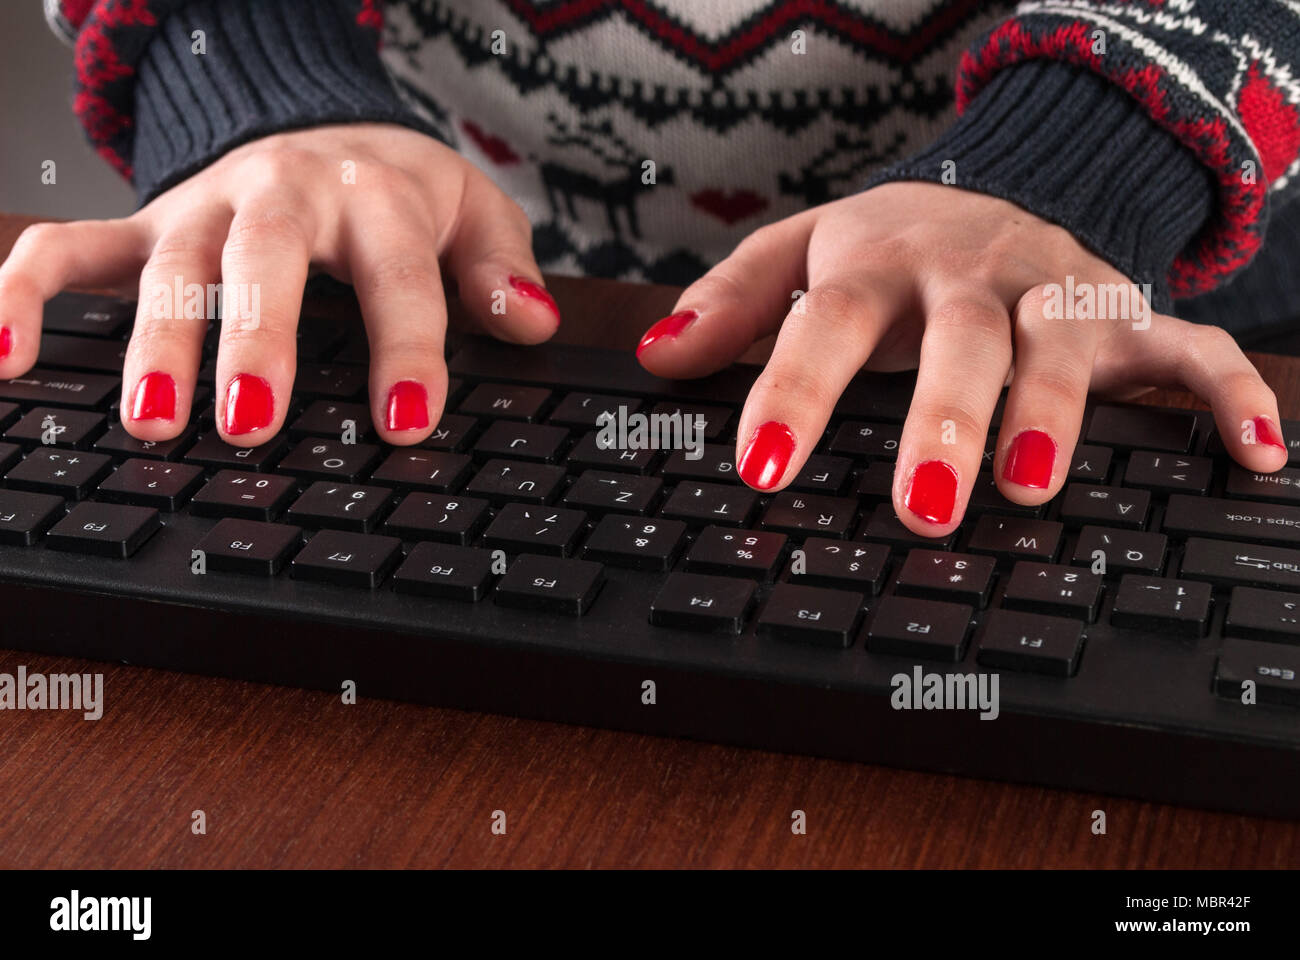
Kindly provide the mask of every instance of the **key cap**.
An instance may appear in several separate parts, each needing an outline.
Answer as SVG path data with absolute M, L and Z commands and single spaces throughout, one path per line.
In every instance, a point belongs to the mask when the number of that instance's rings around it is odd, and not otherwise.
M 38 407 L 31 410 L 4 433 L 4 439 L 30 447 L 47 446 L 69 449 L 87 449 L 93 439 L 104 429 L 105 419 L 102 414 L 76 410 L 65 410 L 49 407 Z
M 1256 703 L 1300 706 L 1300 647 L 1236 638 L 1224 639 L 1216 665 L 1215 690 L 1219 696 L 1241 702 L 1246 681 L 1253 681 Z
M 216 468 L 231 468 L 245 471 L 268 472 L 279 459 L 287 445 L 287 439 L 283 433 L 258 446 L 252 447 L 235 447 L 226 443 L 217 433 L 212 432 L 203 436 L 184 456 L 184 460 Z
M 35 404 L 88 409 L 101 407 L 107 398 L 120 391 L 120 379 L 115 376 L 50 369 L 37 367 L 16 378 L 0 381 L 0 399 L 31 405 Z
M 488 550 L 448 544 L 418 543 L 393 575 L 394 589 L 398 592 L 476 602 L 486 596 L 492 580 L 492 554 Z
M 368 473 L 378 460 L 380 455 L 379 447 L 371 444 L 344 444 L 338 441 L 320 438 L 309 438 L 299 442 L 276 467 L 276 471 L 306 479 L 318 479 L 342 481 L 354 481 Z
M 1169 497 L 1163 527 L 1166 532 L 1184 536 L 1193 535 L 1227 539 L 1242 539 L 1285 546 L 1300 545 L 1300 507 L 1178 495 Z
M 372 422 L 369 410 L 366 404 L 327 400 L 315 400 L 294 421 L 289 428 L 289 436 L 294 439 L 301 439 L 308 436 L 328 438 L 341 441 L 347 423 L 351 422 L 355 441 L 364 441 L 372 436 Z
M 1186 453 L 1190 450 L 1195 431 L 1196 419 L 1194 414 L 1148 408 L 1099 405 L 1093 412 L 1087 435 L 1087 443 L 1127 450 L 1148 450 L 1177 453 Z
M 1113 454 L 1110 448 L 1079 443 L 1074 450 L 1067 475 L 1067 479 L 1103 484 L 1107 478 Z
M 1224 635 L 1255 640 L 1300 643 L 1300 594 L 1236 586 L 1232 591 L 1223 630 Z M 1208 591 L 1208 585 L 1197 584 Z
M 658 498 L 663 484 L 658 478 L 637 476 L 609 471 L 587 470 L 564 494 L 562 501 L 566 506 L 596 513 L 612 512 L 643 515 L 647 514 Z
M 851 646 L 864 598 L 859 594 L 817 587 L 782 583 L 775 586 L 757 621 L 756 632 L 760 635 L 782 640 L 836 647 Z
M 180 508 L 203 483 L 203 469 L 192 464 L 174 463 L 134 458 L 126 461 L 100 484 L 95 498 L 106 502 L 134 504 L 171 512 Z
M 1005 608 L 1076 618 L 1089 621 L 1094 619 L 1100 602 L 1102 578 L 1086 570 L 1068 566 L 1021 561 L 1016 563 L 1007 582 L 1001 605 Z
M 42 326 L 42 332 L 50 332 L 110 338 L 119 336 L 133 321 L 136 310 L 136 302 L 116 298 L 84 293 L 62 292 L 49 300 L 44 306 Z
M 694 428 L 702 420 L 704 425 L 696 434 L 697 438 L 706 441 L 717 441 L 726 437 L 734 412 L 728 407 L 691 403 L 679 403 L 675 401 L 664 401 L 654 405 L 650 412 L 650 416 L 670 417 L 681 415 L 683 430 L 688 423 Z M 674 429 L 673 436 L 682 435 Z
M 400 541 L 393 537 L 323 529 L 312 537 L 291 563 L 290 570 L 292 578 L 348 586 L 376 588 L 401 559 Z
M 777 494 L 764 513 L 761 522 L 762 529 L 788 534 L 795 537 L 802 537 L 810 533 L 816 533 L 826 537 L 846 538 L 852 530 L 857 513 L 857 504 L 853 499 L 784 491 Z
M 941 601 L 895 596 L 883 596 L 879 601 L 867 629 L 866 644 L 869 652 L 905 657 L 956 662 L 962 658 L 973 609 L 967 605 Z
M 174 439 L 162 441 L 142 441 L 128 434 L 120 422 L 111 425 L 106 433 L 93 443 L 93 449 L 98 452 L 112 455 L 151 458 L 172 461 L 177 460 L 193 441 L 197 435 L 197 426 L 189 425 Z
M 783 579 L 789 583 L 854 590 L 872 595 L 880 593 L 889 564 L 889 548 L 883 544 L 867 543 L 847 543 L 830 539 L 813 537 L 808 539 L 793 551 Z
M 1288 451 L 1288 465 L 1293 466 L 1300 464 L 1300 421 L 1292 420 L 1281 420 L 1281 426 L 1283 437 L 1283 441 Z M 1213 456 L 1227 456 L 1227 451 L 1217 429 L 1211 431 L 1207 441 L 1206 454 Z
M 1128 531 L 1088 525 L 1081 528 L 1071 563 L 1091 568 L 1095 561 L 1094 553 L 1102 551 L 1106 574 L 1131 572 L 1157 575 L 1162 572 L 1167 548 L 1167 539 L 1164 534 Z
M 0 402 L 0 429 L 5 429 L 18 420 L 21 413 L 19 406 L 14 403 Z
M 85 336 L 71 336 L 49 332 L 42 332 L 37 362 L 44 367 L 103 373 L 118 374 L 123 370 L 127 343 L 120 341 L 98 339 Z
M 1150 502 L 1149 491 L 1078 483 L 1071 483 L 1066 486 L 1061 505 L 1061 520 L 1072 526 L 1095 524 L 1116 528 L 1139 529 L 1144 525 Z
M 497 420 L 490 424 L 474 446 L 473 457 L 481 461 L 498 457 L 548 463 L 556 461 L 568 437 L 568 431 L 562 427 L 505 420 Z
M 671 568 L 686 532 L 686 524 L 680 521 L 658 518 L 652 520 L 625 517 L 611 514 L 602 518 L 587 541 L 582 552 L 582 558 L 617 566 L 650 571 L 665 571 Z
M 467 493 L 484 497 L 495 504 L 513 501 L 537 504 L 549 502 L 555 495 L 564 479 L 564 470 L 560 466 L 501 460 L 489 460 L 483 465 L 465 488 Z
M 51 527 L 45 538 L 45 545 L 52 549 L 122 559 L 132 556 L 161 526 L 157 510 L 145 507 L 89 502 L 77 504 L 70 513 Z
M 472 416 L 486 416 L 533 422 L 550 398 L 550 391 L 545 388 L 494 383 L 483 383 L 473 388 L 457 408 L 459 413 Z
M 52 495 L 0 489 L 0 544 L 26 546 L 33 544 L 64 512 L 64 500 L 60 497 Z
M 1234 462 L 1229 464 L 1225 495 L 1230 498 L 1271 501 L 1300 505 L 1300 468 L 1285 467 L 1273 474 L 1261 474 L 1246 470 Z
M 302 316 L 299 321 L 296 333 L 298 361 L 322 362 L 343 342 L 346 331 L 344 323 L 340 319 L 315 316 Z
M 852 462 L 849 458 L 815 454 L 809 457 L 788 488 L 795 491 L 829 495 L 839 494 L 847 483 L 852 467 Z
M 734 462 L 734 447 L 728 444 L 714 444 L 704 443 L 698 451 L 701 455 L 698 460 L 687 459 L 685 450 L 675 450 L 670 453 L 661 470 L 662 476 L 671 482 L 682 480 L 728 483 L 739 483 Z
M 907 528 L 899 521 L 891 503 L 882 503 L 863 521 L 853 539 L 886 543 L 892 546 L 910 549 L 915 547 L 947 550 L 951 548 L 955 539 L 955 535 L 939 538 L 927 538 L 913 532 Z
M 986 603 L 991 589 L 995 565 L 993 558 L 923 549 L 913 549 L 909 553 L 897 577 L 897 593 L 904 595 L 967 603 L 979 608 Z
M 757 495 L 751 488 L 707 483 L 682 482 L 678 484 L 662 508 L 661 516 L 682 520 L 692 525 L 717 524 L 732 526 L 743 526 L 748 520 L 758 501 Z
M 874 500 L 890 500 L 892 496 L 892 487 L 895 464 L 891 461 L 875 461 L 868 464 L 864 471 L 859 476 L 855 491 L 859 497 Z
M 1076 672 L 1084 642 L 1082 623 L 1076 620 L 1017 611 L 997 609 L 990 611 L 978 637 L 977 663 L 983 666 L 1069 678 Z
M 408 494 L 384 523 L 385 533 L 411 540 L 430 540 L 465 546 L 474 538 L 487 517 L 488 501 L 470 497 L 456 497 L 416 492 Z
M 294 394 L 298 397 L 316 397 L 345 400 L 355 397 L 366 387 L 366 367 L 334 363 L 324 364 L 308 364 L 298 365 L 293 386 Z
M 587 430 L 591 430 L 601 426 L 601 415 L 617 418 L 619 406 L 624 407 L 628 416 L 638 411 L 643 404 L 638 399 L 613 395 L 584 392 L 570 392 L 563 399 L 547 419 L 548 423 L 564 427 Z
M 22 459 L 22 452 L 20 447 L 16 444 L 4 443 L 0 443 L 0 475 Z
M 5 483 L 9 488 L 47 493 L 78 500 L 85 499 L 101 478 L 107 474 L 111 466 L 111 459 L 105 455 L 75 451 L 59 451 L 42 448 L 33 451 L 5 474 Z
M 309 486 L 288 509 L 285 519 L 305 527 L 325 527 L 367 533 L 374 528 L 390 497 L 390 491 L 382 487 L 347 484 L 333 481 L 316 481 Z
M 583 436 L 570 452 L 568 458 L 571 469 L 579 469 L 589 467 L 643 474 L 647 474 L 658 455 L 657 451 L 649 449 L 636 449 L 601 448 L 597 442 L 598 434 L 594 432 Z
M 901 426 L 892 424 L 866 423 L 858 421 L 845 421 L 839 425 L 828 447 L 831 454 L 836 454 L 859 460 L 884 459 L 895 460 L 901 435 Z
M 996 478 L 991 472 L 981 471 L 977 476 L 973 486 L 967 512 L 971 517 L 984 513 L 1031 518 L 1039 517 L 1042 511 L 1042 507 L 1017 504 L 1006 499 L 998 488 Z
M 754 601 L 756 586 L 752 580 L 747 580 L 690 573 L 670 573 L 651 606 L 650 621 L 653 625 L 722 634 L 740 634 Z
M 980 516 L 966 548 L 971 552 L 1021 559 L 1049 561 L 1054 559 L 1058 551 L 1064 526 L 1059 522 L 989 515 Z
M 716 574 L 726 576 L 746 576 L 761 580 L 771 579 L 780 560 L 787 538 L 781 534 L 709 526 L 702 531 L 686 556 L 687 568 L 692 572 Z
M 1168 493 L 1204 494 L 1208 491 L 1212 476 L 1213 461 L 1207 458 L 1175 455 L 1145 451 L 1136 451 L 1131 454 L 1124 476 L 1124 485 L 1131 487 L 1138 487 Z
M 231 470 L 220 470 L 193 497 L 190 510 L 197 516 L 226 517 L 265 521 L 272 520 L 280 514 L 293 497 L 296 487 L 295 481 L 288 477 Z
M 217 523 L 200 541 L 195 548 L 203 552 L 206 568 L 211 571 L 247 573 L 270 577 L 278 574 L 301 543 L 302 529 L 292 525 L 231 518 L 226 518 Z
M 483 546 L 517 552 L 567 557 L 571 553 L 585 522 L 586 517 L 582 511 L 546 506 L 538 507 L 508 502 L 488 525 L 483 536 Z
M 1205 632 L 1209 620 L 1212 589 L 1208 583 L 1132 575 L 1126 575 L 1121 580 L 1111 615 L 1111 621 L 1114 626 L 1141 630 L 1167 632 L 1187 637 L 1199 637 Z
M 475 418 L 457 414 L 444 414 L 428 438 L 418 445 L 422 448 L 451 452 L 460 452 L 468 446 L 470 438 L 477 430 L 478 422 Z
M 497 585 L 493 597 L 495 603 L 504 606 L 579 616 L 586 612 L 603 585 L 604 577 L 602 565 L 593 561 L 521 554 L 510 566 Z
M 1187 541 L 1180 570 L 1181 577 L 1203 580 L 1226 586 L 1279 586 L 1300 589 L 1300 551 L 1252 544 L 1191 538 Z
M 468 455 L 455 453 L 404 448 L 393 450 L 369 479 L 374 482 L 445 493 L 459 489 L 470 470 L 471 460 Z

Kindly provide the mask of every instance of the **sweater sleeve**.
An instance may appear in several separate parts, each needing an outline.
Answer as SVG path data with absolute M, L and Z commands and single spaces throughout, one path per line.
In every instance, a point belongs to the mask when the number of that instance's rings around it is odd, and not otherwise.
M 377 0 L 51 0 L 50 19 L 57 32 L 76 39 L 74 110 L 95 150 L 133 183 L 142 205 L 239 144 L 280 131 L 328 123 L 387 122 L 405 125 L 445 141 L 446 137 L 401 101 L 378 55 L 381 12 Z
M 1251 261 L 1261 246 L 1270 210 L 1296 196 L 1300 154 L 1300 8 L 1283 0 L 1131 0 L 1121 3 L 1096 0 L 1032 0 L 986 34 L 961 60 L 956 87 L 959 121 L 926 151 L 875 175 L 871 184 L 906 179 L 945 182 L 1003 197 L 1067 229 L 1134 280 L 1154 282 L 1158 309 L 1168 309 L 1170 297 L 1191 297 L 1217 287 Z

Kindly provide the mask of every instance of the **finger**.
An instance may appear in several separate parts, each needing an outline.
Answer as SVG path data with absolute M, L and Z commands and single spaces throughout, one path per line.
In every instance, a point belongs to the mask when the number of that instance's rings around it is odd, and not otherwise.
M 771 357 L 750 391 L 738 426 L 737 474 L 750 486 L 763 492 L 782 488 L 796 476 L 821 437 L 831 413 L 843 389 L 865 361 L 896 314 L 900 298 L 895 284 L 862 275 L 829 278 L 816 284 L 798 300 L 782 324 Z
M 201 358 L 202 344 L 211 317 L 206 306 L 211 285 L 220 279 L 222 250 L 234 212 L 225 204 L 216 204 L 188 214 L 183 223 L 164 228 L 141 273 L 137 314 L 123 368 L 121 419 L 126 430 L 140 440 L 168 440 L 178 435 L 190 419 L 191 406 Z
M 997 443 L 994 470 L 1002 494 L 1017 504 L 1036 505 L 1049 500 L 1063 485 L 1080 430 L 1096 352 L 1098 319 L 1047 316 L 1048 301 L 1040 284 L 1020 298 L 1014 315 L 1015 367 Z
M 1012 355 L 1010 322 L 1005 305 L 991 293 L 948 290 L 933 298 L 934 306 L 927 309 L 927 320 L 921 344 L 916 387 L 900 440 L 893 492 L 896 514 L 906 527 L 924 536 L 943 536 L 956 529 L 963 515 L 981 462 L 992 414 L 1004 383 Z
M 137 275 L 148 254 L 151 233 L 144 219 L 135 217 L 116 220 L 36 224 L 24 230 L 0 268 L 0 379 L 21 375 L 37 361 L 44 302 L 67 287 L 113 287 Z
M 296 330 L 316 229 L 316 216 L 305 196 L 281 184 L 270 190 L 253 194 L 236 211 L 222 254 L 222 322 L 216 370 L 218 429 L 225 441 L 241 446 L 256 446 L 273 436 L 283 421 L 294 378 L 296 358 Z
M 466 187 L 458 227 L 448 246 L 447 265 L 458 284 L 459 299 L 490 334 L 508 342 L 534 344 L 552 337 L 560 323 L 560 310 L 546 288 L 532 251 L 531 224 L 522 210 L 485 178 L 473 178 Z
M 775 331 L 790 310 L 796 292 L 807 288 L 806 253 L 814 221 L 811 216 L 800 215 L 763 227 L 746 237 L 732 253 L 684 291 L 671 314 L 655 323 L 643 336 L 636 353 L 644 368 L 657 375 L 670 378 L 690 378 L 707 375 L 729 364 L 756 340 Z

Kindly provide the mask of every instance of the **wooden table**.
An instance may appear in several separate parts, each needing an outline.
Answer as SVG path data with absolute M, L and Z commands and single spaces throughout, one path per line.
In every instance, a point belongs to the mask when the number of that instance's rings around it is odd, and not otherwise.
M 72 712 L 0 712 L 0 868 L 29 867 L 984 867 L 1143 867 L 1294 866 L 1300 863 L 1300 825 L 1082 794 L 379 701 L 344 706 L 336 695 L 0 650 L 0 672 L 104 670 L 106 707 L 102 720 L 88 723 Z M 556 278 L 552 284 L 567 318 L 562 339 L 632 347 L 645 327 L 672 306 L 672 290 Z M 1282 401 L 1282 415 L 1300 419 L 1300 360 L 1262 355 L 1254 358 Z M 7 250 L 28 218 L 0 215 L 0 250 Z M 807 812 L 807 835 L 791 834 L 791 810 Z M 1091 812 L 1107 811 L 1108 835 L 1093 836 Z M 205 811 L 208 833 L 195 836 L 190 828 L 193 810 Z M 1162 393 L 1151 402 L 1192 406 L 1188 395 Z M 505 836 L 490 832 L 495 810 L 508 814 Z M 627 320 L 613 332 L 600 324 L 605 316 Z

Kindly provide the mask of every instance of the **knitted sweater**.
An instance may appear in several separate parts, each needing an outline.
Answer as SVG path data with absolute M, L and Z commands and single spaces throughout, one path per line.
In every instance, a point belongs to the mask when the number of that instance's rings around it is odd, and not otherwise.
M 1238 331 L 1300 315 L 1300 246 L 1271 238 L 1300 239 L 1300 7 L 1289 0 L 1039 0 L 1018 4 L 967 0 L 313 0 L 45 0 L 51 23 L 76 46 L 75 111 L 100 154 L 133 181 L 143 203 L 240 143 L 280 130 L 341 121 L 389 121 L 422 130 L 460 150 L 520 202 L 534 224 L 537 259 L 545 269 L 676 283 L 690 282 L 759 225 L 888 180 L 927 180 L 1001 196 L 1062 227 L 1134 280 L 1153 284 L 1157 308 L 1216 322 Z

